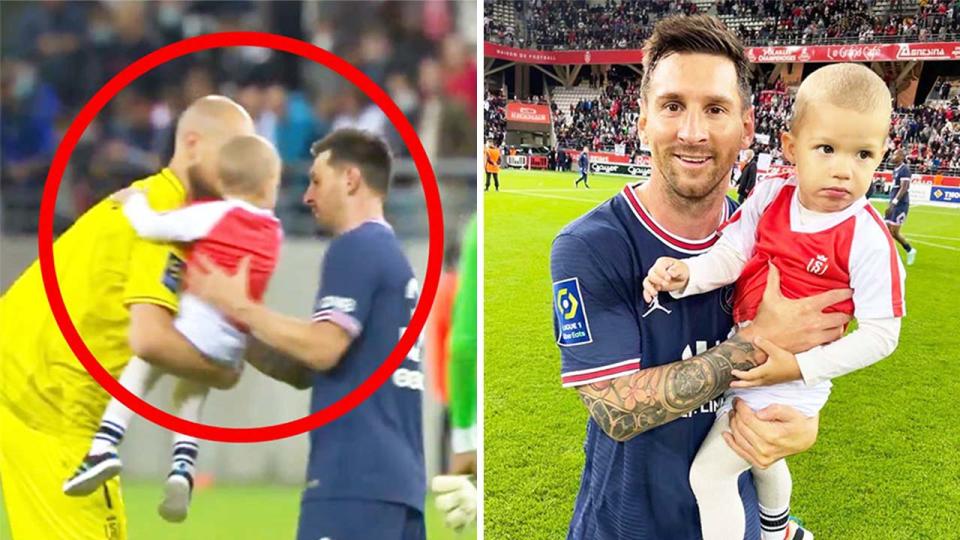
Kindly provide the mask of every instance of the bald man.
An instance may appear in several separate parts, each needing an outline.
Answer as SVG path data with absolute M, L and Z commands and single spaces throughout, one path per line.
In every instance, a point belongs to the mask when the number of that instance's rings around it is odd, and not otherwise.
M 53 318 L 44 294 L 39 264 L 35 261 L 0 298 L 0 465 L 3 497 L 14 539 L 57 538 L 110 540 L 127 539 L 125 514 L 118 478 L 103 484 L 102 489 L 86 497 L 66 497 L 60 485 L 86 451 L 110 396 L 92 379 L 70 350 Z M 222 389 L 232 387 L 240 377 L 236 367 L 209 362 L 174 326 L 183 256 L 176 244 L 139 239 L 115 201 L 105 199 L 83 214 L 54 244 L 56 272 L 63 298 L 73 323 L 89 350 L 115 378 L 134 355 L 169 373 Z M 229 98 L 210 95 L 193 102 L 182 115 L 177 128 L 174 154 L 167 168 L 132 184 L 145 190 L 151 208 L 163 211 L 179 208 L 195 194 L 216 191 L 216 158 L 222 146 L 234 136 L 254 134 L 253 122 L 245 110 Z

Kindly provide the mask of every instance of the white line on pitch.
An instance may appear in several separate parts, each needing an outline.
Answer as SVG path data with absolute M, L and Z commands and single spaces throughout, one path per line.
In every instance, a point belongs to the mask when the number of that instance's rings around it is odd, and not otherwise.
M 541 198 L 547 198 L 565 200 L 587 203 L 596 205 L 605 201 L 606 199 L 599 200 L 591 199 L 586 199 L 538 193 L 533 193 L 521 191 L 507 190 L 501 190 L 501 193 L 505 193 L 513 195 L 518 195 Z
M 911 242 L 918 244 L 930 246 L 948 250 L 960 252 L 960 247 L 950 246 L 928 242 L 920 240 L 914 240 Z
M 960 237 L 940 236 L 934 235 L 918 234 L 913 233 L 905 235 L 909 237 L 929 238 L 934 239 L 956 241 L 960 241 Z

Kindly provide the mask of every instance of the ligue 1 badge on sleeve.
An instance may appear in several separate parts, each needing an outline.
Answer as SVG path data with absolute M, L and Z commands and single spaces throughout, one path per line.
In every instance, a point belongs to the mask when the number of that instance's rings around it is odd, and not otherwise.
M 585 309 L 579 285 L 578 278 L 570 278 L 553 283 L 554 306 L 558 324 L 558 344 L 562 346 L 573 346 L 591 343 L 592 339 Z

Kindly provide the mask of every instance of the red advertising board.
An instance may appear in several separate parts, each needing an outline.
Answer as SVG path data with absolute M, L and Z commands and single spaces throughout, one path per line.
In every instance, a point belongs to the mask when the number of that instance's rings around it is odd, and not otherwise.
M 953 187 L 960 187 L 960 177 L 939 175 L 922 174 L 913 174 L 911 181 L 914 183 Z M 788 177 L 794 173 L 794 167 L 790 165 L 772 165 L 765 171 L 759 171 L 766 177 Z M 892 183 L 892 172 L 879 170 L 874 172 L 873 176 L 874 180 L 883 180 L 884 183 Z
M 527 64 L 639 64 L 642 59 L 642 50 L 638 49 L 627 50 L 559 51 L 543 51 L 528 49 L 522 49 L 488 42 L 484 42 L 484 56 Z
M 629 164 L 631 160 L 629 156 L 608 152 L 588 152 L 590 162 L 609 163 L 614 163 Z M 575 163 L 579 158 L 579 157 L 582 152 L 581 150 L 567 149 L 566 152 Z M 649 164 L 649 156 L 641 156 L 641 164 L 645 165 Z
M 515 101 L 509 101 L 506 106 L 506 120 L 509 122 L 514 122 L 532 124 L 550 124 L 550 110 L 548 106 L 537 104 L 532 104 Z
M 898 61 L 909 60 L 960 60 L 960 42 L 941 42 L 937 43 L 873 44 L 857 44 L 822 46 L 787 46 L 753 47 L 746 48 L 745 52 L 749 60 L 754 63 L 811 63 L 844 62 Z
M 946 60 L 960 60 L 960 42 L 824 45 L 818 46 L 789 46 L 747 47 L 744 52 L 752 63 L 812 63 L 923 60 L 929 61 Z M 531 64 L 639 64 L 642 59 L 642 49 L 577 51 L 544 51 L 515 48 L 484 41 L 484 53 L 486 57 Z

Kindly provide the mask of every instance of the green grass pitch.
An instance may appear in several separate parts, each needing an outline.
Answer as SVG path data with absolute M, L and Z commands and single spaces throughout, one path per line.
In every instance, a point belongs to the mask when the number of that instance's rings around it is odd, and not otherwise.
M 836 380 L 830 401 L 822 413 L 819 440 L 809 452 L 789 460 L 794 477 L 793 510 L 819 539 L 960 539 L 960 323 L 960 209 L 914 206 L 903 230 L 919 251 L 916 263 L 907 269 L 907 310 L 896 354 L 869 368 Z M 591 190 L 573 189 L 577 173 L 503 171 L 500 192 L 485 193 L 485 355 L 484 359 L 485 423 L 485 537 L 492 539 L 555 539 L 565 537 L 583 464 L 582 444 L 587 414 L 573 391 L 560 388 L 560 361 L 553 334 L 548 250 L 556 233 L 566 224 L 616 193 L 630 178 L 591 175 Z
M 129 540 L 294 540 L 299 510 L 300 488 L 290 486 L 249 486 L 215 485 L 198 492 L 191 506 L 190 515 L 182 524 L 169 524 L 162 520 L 155 511 L 162 495 L 162 479 L 155 482 L 145 481 L 123 482 L 123 491 L 127 512 Z M 466 540 L 476 538 L 476 529 L 471 527 L 458 534 L 444 527 L 442 515 L 434 508 L 433 499 L 428 499 L 426 511 L 428 540 Z M 0 539 L 10 539 L 3 505 L 0 505 Z

